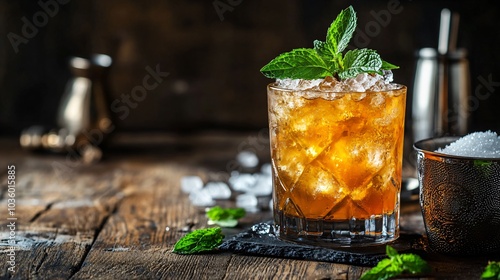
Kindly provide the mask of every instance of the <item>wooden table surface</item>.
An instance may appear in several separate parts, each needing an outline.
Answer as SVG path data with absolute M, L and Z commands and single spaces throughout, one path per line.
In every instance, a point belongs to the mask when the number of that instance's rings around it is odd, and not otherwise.
M 252 148 L 257 151 L 262 161 L 269 161 L 268 146 L 257 133 L 207 133 L 178 137 L 138 137 L 116 136 L 104 152 L 104 158 L 98 164 L 84 165 L 74 160 L 71 156 L 23 151 L 17 143 L 17 139 L 0 139 L 0 191 L 0 253 L 0 279 L 293 279 L 357 279 L 370 268 L 335 263 L 235 254 L 228 252 L 185 256 L 171 253 L 174 243 L 184 235 L 187 228 L 197 229 L 207 227 L 207 221 L 202 210 L 192 205 L 187 195 L 180 190 L 180 178 L 187 175 L 199 175 L 205 180 L 226 180 L 236 154 L 243 149 Z M 434 269 L 425 279 L 479 279 L 488 260 L 480 258 L 454 258 L 433 256 L 428 261 Z M 423 225 L 417 203 L 402 206 L 402 228 L 423 232 Z M 236 229 L 225 230 L 226 238 L 258 222 L 269 220 L 272 215 L 267 211 L 247 215 Z M 15 166 L 15 201 L 14 212 L 8 213 L 8 166 Z M 16 241 L 15 251 L 11 250 L 10 238 Z

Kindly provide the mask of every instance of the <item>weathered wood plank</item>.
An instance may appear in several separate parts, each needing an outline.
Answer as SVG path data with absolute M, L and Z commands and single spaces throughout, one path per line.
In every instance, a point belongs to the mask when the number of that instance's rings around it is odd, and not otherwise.
M 0 278 L 27 279 L 275 279 L 358 279 L 368 268 L 321 262 L 239 255 L 223 252 L 211 254 L 184 256 L 171 253 L 174 243 L 186 233 L 182 231 L 189 224 L 194 229 L 206 227 L 207 221 L 202 210 L 191 205 L 186 194 L 181 193 L 179 184 L 181 176 L 197 174 L 206 180 L 224 179 L 232 169 L 231 161 L 248 140 L 247 136 L 232 138 L 221 137 L 212 139 L 209 145 L 204 145 L 202 140 L 189 140 L 187 144 L 175 145 L 163 151 L 137 150 L 131 154 L 109 154 L 107 159 L 99 164 L 88 166 L 73 164 L 64 157 L 53 155 L 33 155 L 9 151 L 0 155 L 0 164 L 15 163 L 19 177 L 16 195 L 17 238 L 19 247 L 16 251 L 16 274 L 10 275 L 7 262 L 0 262 Z M 431 277 L 459 279 L 477 279 L 486 264 L 486 260 L 456 259 L 428 255 L 428 259 L 434 270 Z M 0 186 L 0 254 L 6 257 L 9 249 L 7 245 L 9 231 L 5 228 L 7 215 L 3 208 L 6 202 L 5 192 L 7 185 L 1 181 Z M 233 234 L 256 222 L 269 219 L 270 213 L 250 214 L 242 220 L 240 229 L 225 230 L 225 234 Z M 402 229 L 418 228 L 423 231 L 422 218 L 417 214 L 401 222 Z M 402 216 L 419 210 L 417 204 L 403 206 Z M 6 175 L 0 173 L 0 179 L 4 180 Z
M 352 279 L 347 277 L 347 271 L 350 266 L 346 265 L 309 261 L 252 256 L 246 256 L 234 255 L 230 262 L 225 275 L 226 279 Z
M 173 278 L 184 279 L 249 279 L 265 275 L 273 275 L 285 278 L 289 276 L 300 278 L 309 275 L 347 279 L 347 270 L 349 266 L 327 263 L 320 263 L 296 260 L 232 255 L 227 253 L 187 256 L 176 255 L 170 252 L 174 243 L 186 233 L 177 232 L 184 227 L 188 221 L 194 223 L 196 228 L 206 227 L 206 218 L 198 209 L 190 205 L 186 195 L 180 192 L 179 181 L 183 175 L 192 174 L 194 171 L 173 165 L 168 167 L 150 166 L 135 178 L 138 185 L 135 192 L 128 195 L 120 204 L 117 210 L 107 221 L 83 264 L 82 269 L 75 274 L 74 279 L 83 279 L 96 275 L 104 279 L 112 279 L 117 275 L 128 278 L 169 279 Z M 258 221 L 258 214 L 248 225 Z M 138 183 L 146 182 L 148 177 L 150 184 Z M 164 230 L 168 226 L 170 231 Z
M 0 224 L 3 225 L 0 232 L 0 250 L 7 255 L 14 255 L 15 267 L 11 268 L 11 264 L 6 262 L 0 262 L 0 278 L 9 277 L 16 279 L 68 279 L 79 269 L 105 219 L 112 213 L 116 205 L 123 196 L 124 186 L 116 182 L 116 176 L 94 170 L 96 167 L 77 165 L 72 165 L 69 173 L 63 174 L 53 167 L 54 163 L 65 165 L 65 158 L 52 155 L 45 157 L 33 156 L 30 161 L 7 159 L 16 165 L 15 216 L 15 231 L 5 227 L 12 220 L 7 220 L 7 195 L 0 202 Z M 13 233 L 16 244 L 15 248 L 10 248 L 9 238 Z M 103 164 L 99 167 L 109 170 L 114 170 L 115 166 Z M 3 192 L 7 185 L 3 185 Z
M 201 263 L 200 270 L 207 265 L 214 266 L 210 262 L 216 263 L 220 260 L 204 256 L 198 256 L 194 259 L 176 255 L 170 252 L 176 241 L 186 233 L 180 231 L 189 223 L 193 223 L 197 227 L 206 227 L 206 219 L 200 211 L 189 203 L 187 195 L 180 193 L 179 181 L 182 176 L 191 173 L 176 164 L 167 165 L 161 164 L 159 165 L 150 165 L 137 175 L 131 183 L 135 186 L 133 192 L 123 199 L 115 213 L 108 219 L 83 264 L 82 269 L 75 274 L 74 279 L 84 279 L 94 275 L 107 279 L 112 279 L 115 275 L 120 274 L 127 278 L 145 278 L 154 279 L 177 275 L 181 278 L 187 275 L 180 275 L 178 270 L 172 264 L 182 261 L 192 262 L 196 261 Z M 193 273 L 194 268 L 190 266 L 186 273 Z M 231 258 L 227 254 L 226 259 Z
M 81 261 L 90 247 L 94 239 L 94 232 L 78 232 L 76 235 L 65 231 L 51 228 L 33 230 L 21 228 L 16 234 L 17 243 L 17 247 L 14 252 L 15 262 L 14 271 L 10 271 L 11 265 L 5 261 L 0 262 L 0 270 L 2 274 L 0 278 L 23 279 L 67 279 L 81 266 Z M 8 246 L 1 246 L 0 249 L 1 254 L 6 257 L 12 254 Z M 5 232 L 1 232 L 0 237 L 3 241 L 5 237 Z

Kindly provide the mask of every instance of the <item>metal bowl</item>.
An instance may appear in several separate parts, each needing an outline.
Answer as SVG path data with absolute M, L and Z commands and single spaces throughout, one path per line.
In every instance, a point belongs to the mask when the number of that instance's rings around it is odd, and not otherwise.
M 443 137 L 418 141 L 414 144 L 414 148 L 417 152 L 417 171 L 420 188 L 420 203 L 429 244 L 431 250 L 440 253 L 454 255 L 479 255 L 500 253 L 500 158 L 481 158 L 454 156 L 435 152 L 437 148 L 442 148 L 458 139 L 458 137 Z

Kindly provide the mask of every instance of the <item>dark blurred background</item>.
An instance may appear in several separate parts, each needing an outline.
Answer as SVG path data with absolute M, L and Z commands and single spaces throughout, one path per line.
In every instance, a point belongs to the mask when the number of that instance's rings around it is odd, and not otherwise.
M 460 29 L 458 45 L 469 50 L 472 94 L 481 83 L 482 78 L 492 81 L 489 88 L 490 96 L 480 102 L 478 108 L 471 112 L 472 130 L 500 130 L 497 114 L 500 103 L 500 33 L 499 10 L 495 1 L 453 1 L 361 0 L 357 1 L 305 0 L 272 1 L 262 0 L 169 1 L 163 0 L 134 1 L 130 0 L 46 0 L 34 1 L 0 0 L 0 135 L 17 136 L 23 128 L 36 124 L 54 126 L 59 101 L 69 76 L 68 59 L 72 56 L 87 56 L 93 53 L 103 53 L 111 55 L 115 59 L 108 78 L 110 88 L 109 101 L 121 100 L 123 94 L 130 95 L 132 89 L 143 82 L 147 66 L 170 74 L 123 118 L 116 112 L 112 114 L 118 132 L 138 132 L 145 131 L 176 132 L 219 129 L 230 130 L 253 130 L 267 127 L 266 85 L 271 81 L 260 74 L 259 69 L 278 54 L 299 47 L 311 47 L 314 39 L 324 39 L 328 27 L 340 10 L 352 4 L 358 15 L 358 27 L 365 33 L 351 46 L 366 47 L 378 50 L 384 59 L 400 66 L 395 72 L 395 81 L 409 86 L 409 102 L 411 98 L 412 79 L 415 68 L 415 50 L 424 47 L 437 47 L 440 11 L 444 6 L 460 13 Z M 36 33 L 30 38 L 21 39 L 26 21 L 38 23 Z M 381 21 L 374 16 L 384 11 L 397 11 Z M 371 21 L 371 29 L 365 29 Z

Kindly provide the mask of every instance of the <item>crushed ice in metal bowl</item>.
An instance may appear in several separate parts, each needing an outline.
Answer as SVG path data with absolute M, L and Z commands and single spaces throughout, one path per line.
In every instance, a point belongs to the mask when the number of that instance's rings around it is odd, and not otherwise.
M 437 149 L 435 152 L 437 152 L 449 155 L 469 157 L 480 158 L 500 158 L 500 138 L 496 132 L 488 131 L 484 132 L 474 132 L 462 137 L 446 146 L 446 147 Z

